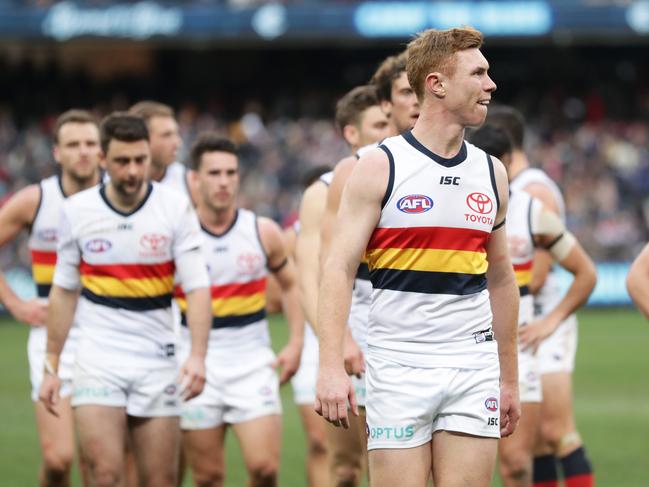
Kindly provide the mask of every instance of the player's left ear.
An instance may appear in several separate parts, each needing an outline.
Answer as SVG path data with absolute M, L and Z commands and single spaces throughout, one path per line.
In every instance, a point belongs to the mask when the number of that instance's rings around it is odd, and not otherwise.
M 446 89 L 445 85 L 446 77 L 442 73 L 438 72 L 431 72 L 426 76 L 424 84 L 425 91 L 432 94 L 438 98 L 444 98 L 446 95 Z
M 353 125 L 349 124 L 343 128 L 343 136 L 349 145 L 354 146 L 358 145 L 359 135 L 359 131 L 357 127 Z

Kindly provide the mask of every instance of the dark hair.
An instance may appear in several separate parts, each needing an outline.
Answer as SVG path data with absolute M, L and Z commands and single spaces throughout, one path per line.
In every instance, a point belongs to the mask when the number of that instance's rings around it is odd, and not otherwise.
M 319 165 L 312 168 L 307 169 L 303 174 L 301 178 L 301 183 L 303 188 L 306 189 L 319 179 L 322 175 L 332 170 L 330 166 L 324 165 Z
M 476 130 L 471 132 L 468 137 L 468 141 L 485 152 L 499 159 L 512 152 L 513 148 L 512 140 L 504 129 L 490 124 L 486 124 Z
M 136 103 L 131 107 L 128 112 L 133 115 L 136 115 L 144 119 L 148 123 L 152 117 L 158 116 L 163 117 L 174 117 L 174 110 L 169 106 L 159 102 L 147 100 Z
M 141 117 L 130 114 L 126 112 L 114 112 L 104 118 L 101 124 L 100 129 L 101 147 L 104 153 L 107 153 L 109 145 L 112 139 L 124 142 L 136 142 L 142 140 L 149 141 L 149 133 L 145 121 Z
M 400 77 L 403 72 L 406 72 L 407 54 L 405 51 L 399 54 L 391 56 L 385 59 L 380 65 L 369 82 L 376 87 L 379 101 L 391 101 L 392 87 L 393 82 Z
M 491 125 L 501 128 L 507 132 L 512 141 L 514 149 L 522 149 L 524 143 L 525 121 L 524 117 L 521 112 L 510 106 L 498 105 L 489 108 L 486 122 Z
M 238 157 L 239 153 L 238 148 L 231 140 L 225 138 L 214 132 L 202 132 L 197 138 L 193 144 L 190 151 L 191 167 L 194 171 L 200 169 L 203 154 L 210 152 L 224 152 L 232 154 Z
M 55 124 L 53 133 L 54 143 L 58 145 L 60 131 L 63 125 L 70 123 L 86 124 L 92 124 L 96 127 L 98 127 L 97 119 L 87 110 L 76 109 L 72 109 L 62 113 L 57 119 Z
M 335 115 L 336 123 L 342 133 L 345 126 L 350 125 L 358 125 L 360 122 L 360 116 L 362 112 L 371 107 L 379 104 L 376 87 L 372 85 L 362 85 L 354 88 L 347 93 L 337 102 Z

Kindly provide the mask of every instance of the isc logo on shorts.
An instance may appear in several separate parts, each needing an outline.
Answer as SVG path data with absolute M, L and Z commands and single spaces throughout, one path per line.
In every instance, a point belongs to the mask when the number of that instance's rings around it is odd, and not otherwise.
M 498 399 L 494 397 L 490 397 L 485 401 L 485 405 L 486 409 L 493 412 L 498 410 Z
M 418 194 L 414 195 L 407 195 L 398 200 L 396 208 L 402 212 L 410 214 L 428 212 L 433 206 L 433 200 L 425 195 Z

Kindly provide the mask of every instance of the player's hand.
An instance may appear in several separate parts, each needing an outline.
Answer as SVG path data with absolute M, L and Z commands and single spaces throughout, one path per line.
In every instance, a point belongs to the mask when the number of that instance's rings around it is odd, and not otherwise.
M 343 352 L 345 371 L 350 375 L 354 375 L 360 379 L 365 370 L 365 362 L 363 353 L 349 331 L 345 335 L 343 347 Z
M 522 348 L 526 349 L 530 348 L 536 350 L 543 340 L 550 336 L 556 329 L 559 324 L 548 316 L 541 318 L 523 326 L 519 330 L 519 342 Z
M 500 387 L 500 432 L 502 439 L 513 434 L 519 422 L 521 411 L 518 388 L 518 384 L 512 385 L 502 383 Z
M 280 368 L 280 385 L 287 383 L 296 373 L 300 365 L 302 346 L 301 344 L 289 342 L 283 350 L 278 355 L 273 364 L 273 368 Z
M 60 393 L 61 381 L 58 375 L 45 372 L 44 374 L 39 393 L 39 400 L 43 402 L 48 412 L 57 417 L 59 416 L 58 407 L 60 400 Z
M 199 395 L 203 390 L 205 384 L 206 376 L 205 363 L 204 358 L 194 355 L 190 355 L 181 368 L 178 381 L 181 385 L 180 395 L 185 400 L 191 399 Z
M 28 301 L 18 300 L 12 306 L 8 307 L 12 315 L 19 321 L 27 324 L 31 326 L 43 326 L 46 322 L 48 310 L 48 304 L 46 300 L 36 298 L 36 299 L 26 300 Z
M 319 368 L 316 392 L 315 407 L 315 411 L 326 420 L 336 426 L 341 426 L 348 430 L 349 426 L 348 411 L 347 405 L 348 400 L 354 415 L 359 416 L 358 407 L 354 389 L 349 376 L 345 371 L 343 367 L 326 367 L 321 364 Z

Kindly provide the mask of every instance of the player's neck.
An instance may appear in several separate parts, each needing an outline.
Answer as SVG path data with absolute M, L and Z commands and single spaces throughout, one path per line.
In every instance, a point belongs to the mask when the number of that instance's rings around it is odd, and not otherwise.
M 167 169 L 168 168 L 164 165 L 151 164 L 150 171 L 150 179 L 153 181 L 159 182 L 165 177 Z
M 237 211 L 237 207 L 236 205 L 223 209 L 216 210 L 200 204 L 197 208 L 197 213 L 202 226 L 206 227 L 209 231 L 218 235 L 226 231 L 233 223 L 236 217 Z
M 456 122 L 445 120 L 441 113 L 429 109 L 421 112 L 418 120 L 412 130 L 412 134 L 421 144 L 434 153 L 444 158 L 451 158 L 457 155 L 461 148 L 464 138 L 464 127 Z
M 98 184 L 100 180 L 100 172 L 96 171 L 92 177 L 87 179 L 81 179 L 75 178 L 68 173 L 64 172 L 61 173 L 61 185 L 64 195 L 70 196 L 84 190 L 92 187 Z
M 529 162 L 526 155 L 523 151 L 517 149 L 512 152 L 511 162 L 508 169 L 508 173 L 510 181 L 514 179 L 523 171 L 529 167 Z
M 150 183 L 146 180 L 142 185 L 141 189 L 136 194 L 125 194 L 120 192 L 115 189 L 114 185 L 110 181 L 106 186 L 106 196 L 112 206 L 118 210 L 125 213 L 129 213 L 138 207 L 146 197 L 148 192 Z

